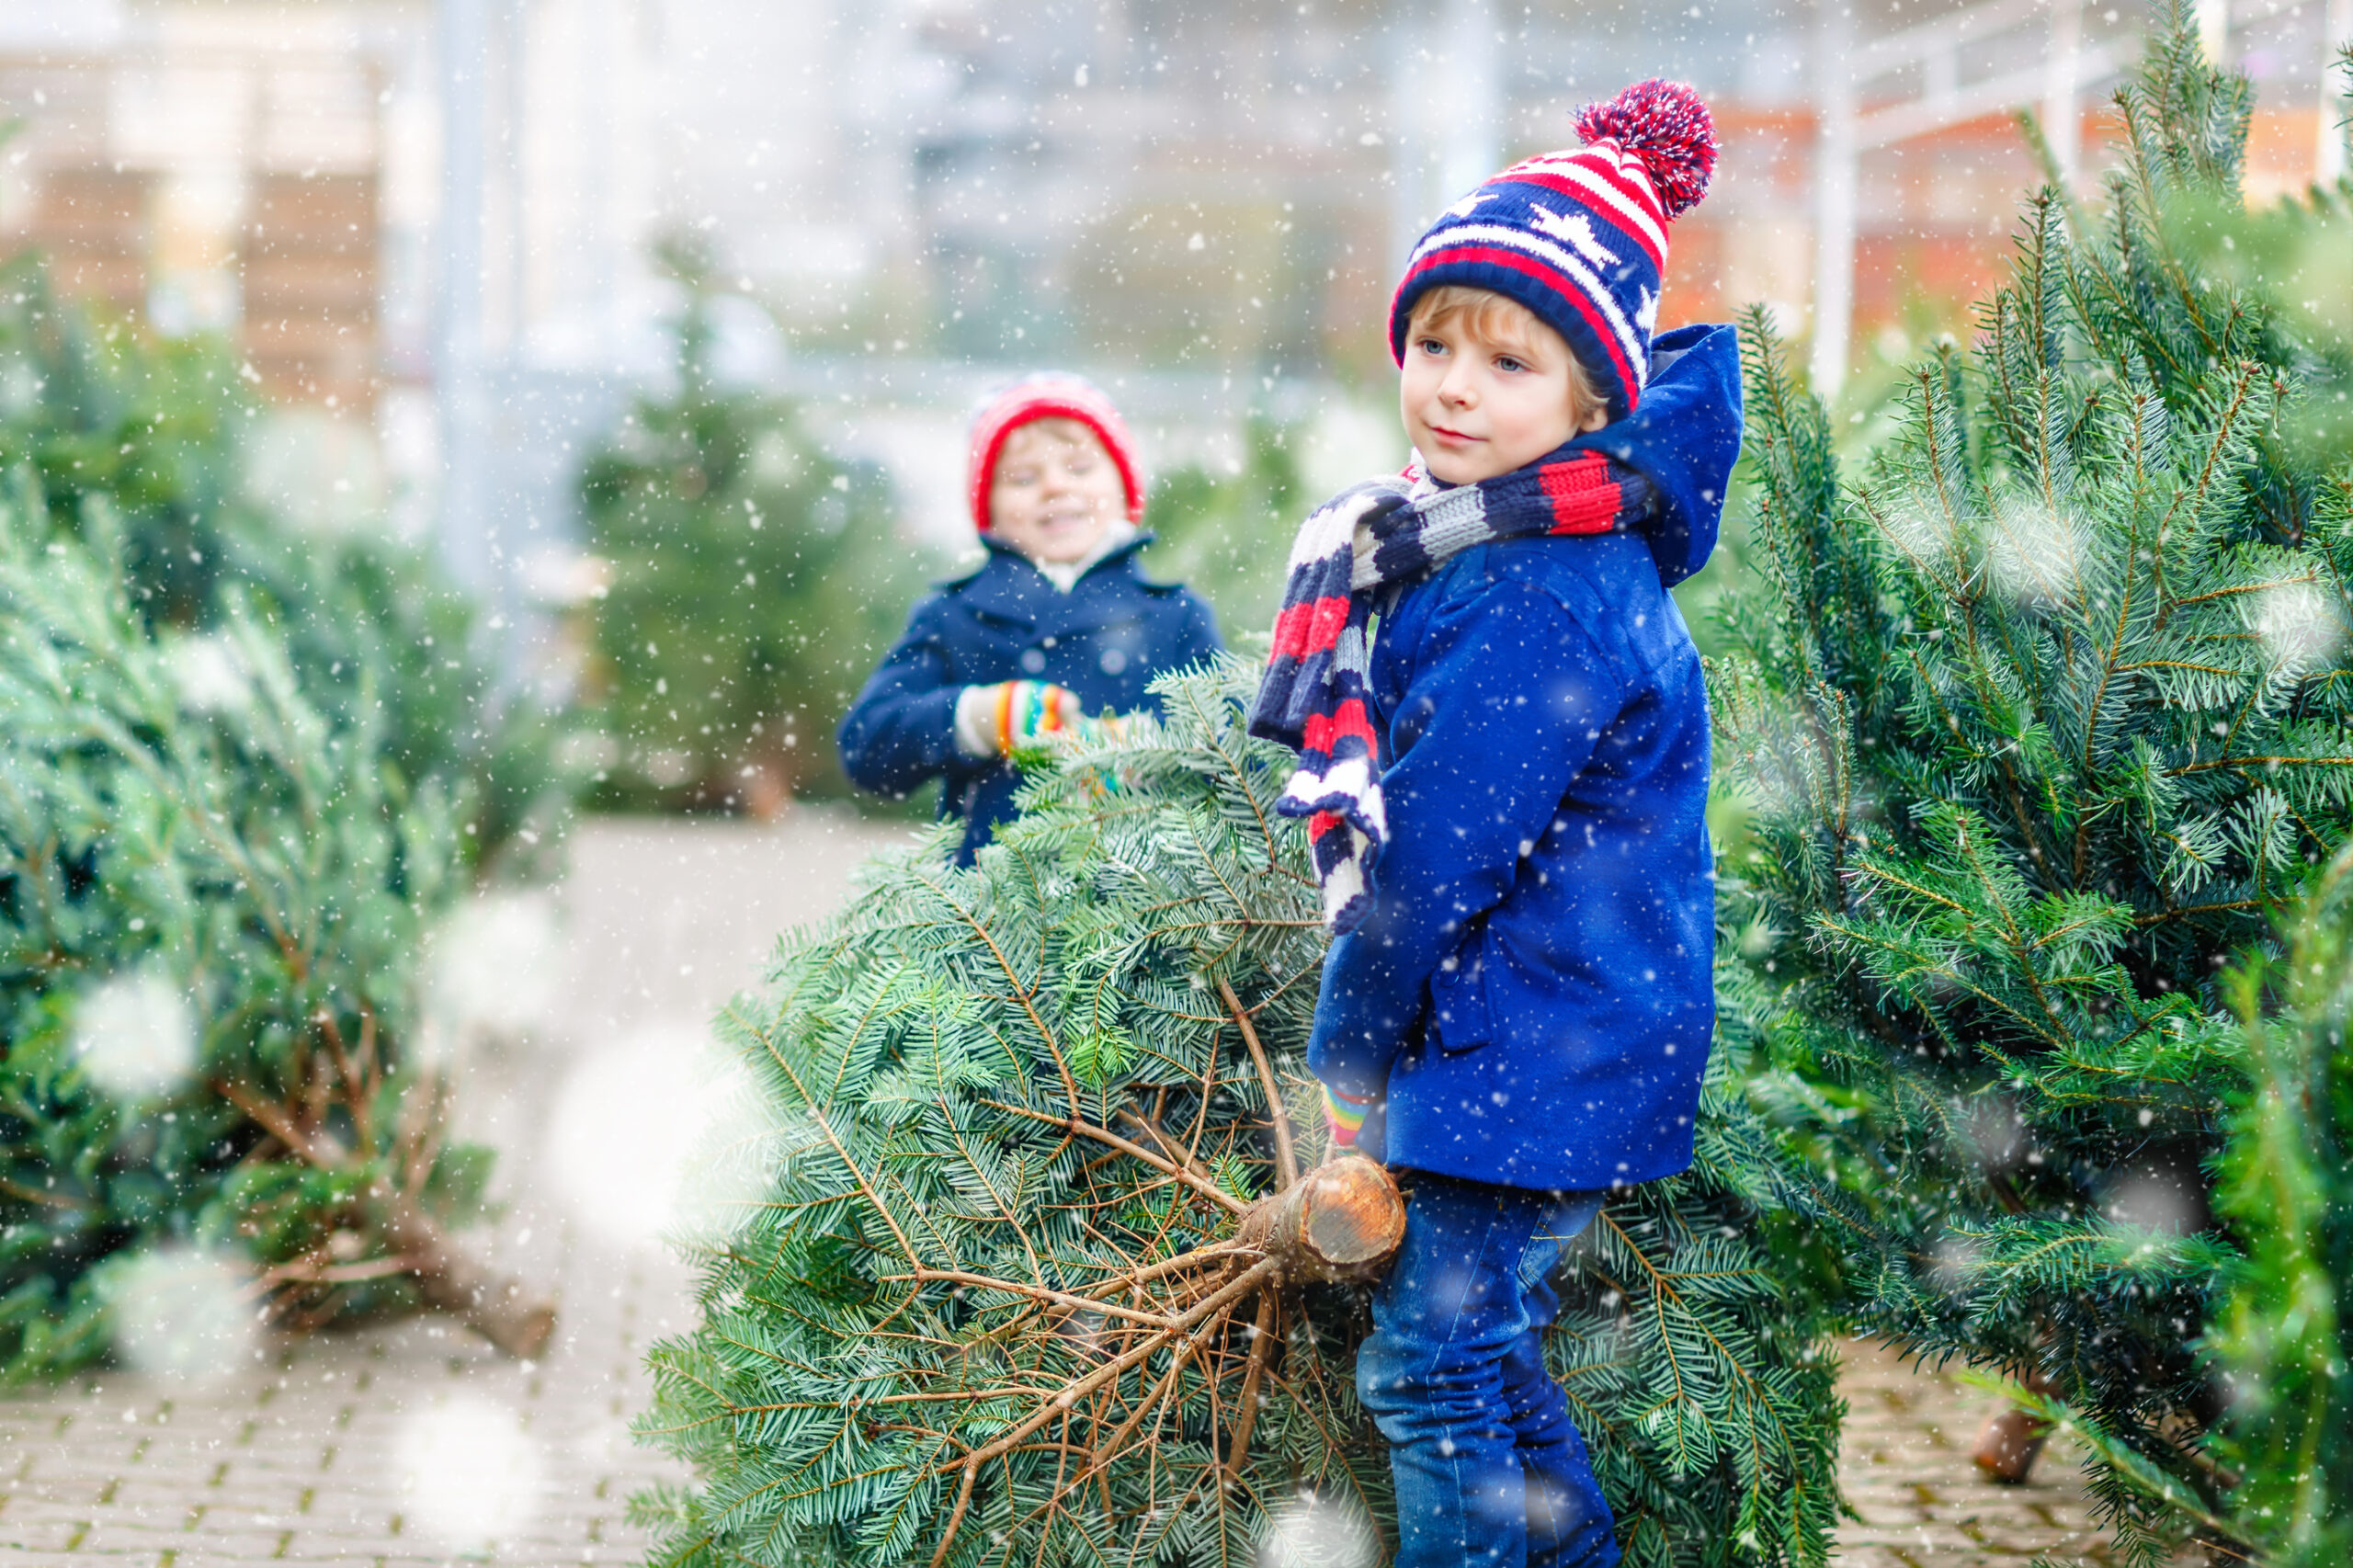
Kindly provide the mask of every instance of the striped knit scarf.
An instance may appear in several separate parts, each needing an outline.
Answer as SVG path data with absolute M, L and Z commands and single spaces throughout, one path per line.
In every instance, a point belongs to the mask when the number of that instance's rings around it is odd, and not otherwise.
M 1293 545 L 1270 655 L 1249 722 L 1250 733 L 1296 749 L 1301 761 L 1276 809 L 1283 815 L 1306 818 L 1328 924 L 1336 936 L 1354 929 L 1370 907 L 1370 868 L 1386 836 L 1379 748 L 1369 703 L 1368 677 L 1377 608 L 1388 586 L 1413 581 L 1462 550 L 1495 540 L 1532 536 L 1599 534 L 1633 528 L 1651 511 L 1654 491 L 1637 471 L 1573 444 L 1539 461 L 1476 484 L 1447 487 L 1426 477 L 1417 461 L 1403 478 L 1368 480 L 1343 492 L 1309 515 Z M 1360 555 L 1354 548 L 1358 524 L 1365 525 L 1373 547 Z

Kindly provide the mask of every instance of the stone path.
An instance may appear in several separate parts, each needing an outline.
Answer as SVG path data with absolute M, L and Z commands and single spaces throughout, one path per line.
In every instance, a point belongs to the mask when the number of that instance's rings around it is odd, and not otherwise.
M 645 1401 L 642 1358 L 650 1342 L 687 1321 L 688 1276 L 657 1242 L 661 1154 L 690 1137 L 692 1122 L 662 1114 L 689 1085 L 682 1068 L 716 1006 L 756 974 L 777 932 L 834 907 L 857 860 L 897 831 L 811 810 L 769 829 L 722 823 L 592 822 L 575 838 L 553 976 L 492 969 L 488 981 L 552 998 L 552 1024 L 527 1044 L 481 1051 L 466 1066 L 464 1133 L 502 1150 L 496 1188 L 511 1205 L 496 1227 L 464 1238 L 507 1272 L 556 1290 L 561 1314 L 556 1342 L 540 1365 L 512 1363 L 456 1325 L 431 1316 L 268 1345 L 252 1369 L 198 1384 L 110 1370 L 0 1403 L 0 1564 L 109 1562 L 173 1568 L 284 1562 L 397 1568 L 483 1560 L 527 1566 L 640 1562 L 649 1540 L 622 1517 L 631 1493 L 675 1473 L 665 1459 L 632 1446 L 625 1427 Z
M 2079 1480 L 2080 1450 L 2060 1439 L 2052 1441 L 2026 1486 L 2000 1486 L 1983 1478 L 1967 1457 L 1982 1423 L 2000 1406 L 1996 1397 L 1944 1375 L 1918 1372 L 1876 1346 L 1855 1344 L 1844 1347 L 1841 1392 L 1850 1408 L 1842 1441 L 1841 1482 L 1849 1505 L 1860 1517 L 1840 1529 L 1838 1562 L 1849 1568 L 1984 1568 L 2029 1563 L 2040 1553 L 2063 1562 L 2107 1563 L 2108 1540 L 2090 1528 Z
M 278 1562 L 404 1568 L 475 1561 L 537 1567 L 640 1562 L 649 1538 L 623 1517 L 631 1494 L 676 1472 L 627 1437 L 627 1421 L 643 1403 L 646 1346 L 687 1321 L 688 1278 L 653 1236 L 670 1158 L 693 1137 L 693 1071 L 704 1019 L 756 971 L 776 932 L 834 906 L 856 861 L 896 831 L 812 810 L 768 828 L 722 823 L 592 822 L 575 838 L 558 948 L 489 959 L 490 983 L 545 994 L 553 1022 L 528 1042 L 482 1050 L 468 1063 L 468 1134 L 501 1148 L 498 1188 L 511 1205 L 496 1226 L 468 1239 L 506 1270 L 557 1290 L 562 1314 L 556 1344 L 539 1365 L 507 1362 L 456 1326 L 429 1317 L 262 1346 L 252 1366 L 202 1383 L 110 1370 L 0 1402 L 0 1565 L 115 1562 L 147 1568 L 204 1568 Z M 1965 1450 L 1990 1398 L 1853 1346 L 1843 1390 L 1851 1406 L 1844 1482 L 1859 1518 L 1840 1532 L 1840 1562 L 1860 1568 L 1991 1568 L 2048 1552 L 2062 1562 L 2105 1560 L 2085 1517 L 2072 1455 L 2053 1450 L 2032 1487 L 2000 1489 L 1976 1480 Z

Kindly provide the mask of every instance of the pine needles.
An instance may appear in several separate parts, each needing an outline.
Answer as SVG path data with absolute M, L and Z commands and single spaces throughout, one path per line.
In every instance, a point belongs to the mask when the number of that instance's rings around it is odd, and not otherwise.
M 936 845 L 880 862 L 847 915 L 788 943 L 763 994 L 738 1001 L 720 1027 L 756 1074 L 767 1132 L 732 1155 L 762 1171 L 765 1199 L 722 1234 L 701 1238 L 703 1323 L 654 1352 L 658 1401 L 638 1430 L 698 1465 L 699 1485 L 640 1500 L 665 1563 L 1210 1564 L 1339 1553 L 1356 1531 L 1390 1528 L 1386 1453 L 1353 1393 L 1352 1350 L 1366 1328 L 1360 1297 L 1344 1286 L 1287 1283 L 1235 1231 L 1249 1204 L 1283 1185 L 1291 1115 L 1312 1118 L 1313 1085 L 1300 1065 L 1324 943 L 1300 835 L 1271 812 L 1290 759 L 1241 729 L 1255 671 L 1234 665 L 1164 683 L 1171 717 L 1040 765 L 1025 814 L 970 871 L 949 869 Z M 1791 1187 L 1739 1099 L 1711 1084 L 1693 1173 L 1628 1194 L 1575 1251 L 1552 1350 L 1635 1563 L 1819 1563 L 1835 1514 L 1832 1370 L 1756 1244 L 1756 1223 Z M 1352 1527 L 1274 1528 L 1307 1517 Z
M 471 800 L 449 775 L 403 776 L 379 701 L 357 701 L 347 722 L 310 700 L 281 637 L 256 614 L 229 614 L 216 633 L 152 637 L 138 620 L 110 509 L 85 506 L 79 536 L 52 525 L 21 469 L 0 512 L 0 1378 L 50 1374 L 108 1353 L 120 1320 L 114 1309 L 141 1262 L 211 1256 L 228 1277 L 219 1294 L 164 1301 L 158 1313 L 312 1327 L 345 1312 L 427 1302 L 460 1313 L 514 1353 L 531 1354 L 548 1335 L 552 1310 L 478 1270 L 452 1248 L 444 1227 L 479 1213 L 488 1153 L 447 1142 L 449 1084 L 411 1049 L 419 936 L 463 888 L 460 814 Z M 196 1348 L 199 1373 L 222 1370 L 234 1335 Z M 371 664 L 354 677 L 371 700 L 384 672 Z
M 2224 1517 L 2233 1477 L 2206 1449 L 2222 1393 L 2199 1344 L 2239 1255 L 2211 1207 L 2208 1173 L 2250 1068 L 2246 1035 L 2217 979 L 2235 954 L 2276 951 L 2271 925 L 2353 833 L 2353 756 L 2344 645 L 2353 624 L 2353 473 L 2302 460 L 2281 432 L 2333 348 L 2298 336 L 2265 294 L 2204 268 L 2190 232 L 2235 200 L 2249 95 L 2203 66 L 2185 12 L 2170 8 L 2120 109 L 2130 145 L 2102 215 L 2076 221 L 2052 191 L 2027 203 L 2010 282 L 1984 306 L 1973 351 L 1945 350 L 1913 371 L 1899 435 L 1847 482 L 1829 455 L 1820 407 L 1792 385 L 1761 316 L 1747 324 L 1761 592 L 1727 618 L 1744 652 L 1717 671 L 1722 766 L 1755 806 L 1756 844 L 1722 887 L 1735 944 L 1720 990 L 1761 1053 L 1753 1092 L 1824 1176 L 1818 1210 L 1844 1238 L 1847 1304 L 1858 1323 L 1913 1353 L 2045 1378 L 2096 1451 L 2092 1481 L 2131 1562 L 2157 1562 L 2187 1529 L 2245 1547 Z
M 2213 1332 L 2228 1372 L 2234 1411 L 2218 1449 L 2241 1481 L 2230 1497 L 2240 1533 L 2265 1545 L 2280 1568 L 2323 1568 L 2353 1554 L 2353 1054 L 2346 1049 L 2347 1011 L 2353 991 L 2353 858 L 2342 852 L 2290 931 L 2293 944 L 2284 962 L 2245 964 L 2233 973 L 2229 992 L 2246 1030 L 2253 1075 L 2235 1103 L 2218 1201 L 2247 1248 Z

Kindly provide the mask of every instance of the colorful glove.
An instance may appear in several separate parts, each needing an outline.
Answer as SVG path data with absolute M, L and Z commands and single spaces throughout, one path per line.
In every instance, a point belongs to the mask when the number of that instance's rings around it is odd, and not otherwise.
M 996 688 L 995 732 L 1001 756 L 1010 756 L 1041 738 L 1070 728 L 1081 714 L 1078 699 L 1069 690 L 1049 683 L 1022 680 L 1004 683 Z
M 1344 1095 L 1327 1085 L 1323 1086 L 1324 1107 L 1330 1144 L 1336 1151 L 1352 1151 L 1373 1099 L 1370 1096 L 1361 1097 Z
M 1014 681 L 965 687 L 959 695 L 954 714 L 954 741 L 960 754 L 976 759 L 1012 756 L 1017 750 L 1034 747 L 1042 736 L 1071 731 L 1084 717 L 1076 696 L 1049 682 Z

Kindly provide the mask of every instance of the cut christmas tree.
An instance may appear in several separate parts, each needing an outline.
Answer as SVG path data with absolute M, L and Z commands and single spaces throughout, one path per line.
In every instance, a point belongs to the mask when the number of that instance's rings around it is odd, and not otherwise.
M 446 1228 L 479 1214 L 488 1152 L 448 1142 L 449 1083 L 411 1051 L 420 938 L 463 889 L 464 791 L 447 777 L 405 778 L 385 762 L 382 722 L 366 700 L 337 722 L 307 700 L 281 641 L 260 619 L 233 614 L 214 634 L 150 637 L 136 618 L 116 533 L 98 506 L 73 532 L 49 525 L 37 491 L 21 483 L 0 513 L 0 1367 L 12 1379 L 74 1366 L 112 1348 L 188 1371 L 214 1371 L 257 1314 L 294 1327 L 418 1301 L 456 1312 L 504 1348 L 528 1356 L 546 1340 L 552 1311 L 457 1251 Z
M 2222 1392 L 2199 1346 L 2239 1254 L 2211 1202 L 2228 1104 L 2248 1085 L 2247 1045 L 2220 979 L 2242 952 L 2273 952 L 2271 913 L 2295 898 L 2353 831 L 2347 638 L 2353 483 L 2342 449 L 2310 439 L 2312 398 L 2336 395 L 2347 356 L 2276 303 L 2293 275 L 2229 278 L 2199 259 L 2229 247 L 2250 95 L 2204 64 L 2187 8 L 2165 9 L 2141 74 L 2119 97 L 2124 160 L 2091 216 L 2048 191 L 2028 203 L 2012 279 L 1983 310 L 1980 342 L 1916 368 L 1901 434 L 1850 480 L 1837 470 L 1822 407 L 1792 384 L 1761 316 L 1748 329 L 1756 555 L 1766 585 L 1729 612 L 1739 653 L 1719 671 L 1720 766 L 1754 807 L 1755 842 L 1722 882 L 1726 1026 L 1757 1045 L 1754 1095 L 1826 1176 L 1821 1202 L 1845 1251 L 1845 1310 L 1907 1352 L 2004 1370 L 2090 1438 L 2093 1485 L 2130 1559 L 2156 1561 L 2185 1530 L 2226 1537 L 2232 1472 L 2208 1449 Z M 2343 222 L 2325 201 L 2308 222 Z
M 951 869 L 940 842 L 879 860 L 844 916 L 789 938 L 764 991 L 739 999 L 721 1025 L 756 1082 L 765 1136 L 724 1154 L 754 1173 L 761 1198 L 733 1226 L 699 1241 L 701 1324 L 654 1352 L 657 1401 L 638 1429 L 697 1467 L 696 1484 L 640 1500 L 665 1565 L 837 1561 L 868 1566 L 1163 1562 L 1370 1562 L 1392 1522 L 1385 1449 L 1353 1395 L 1352 1354 L 1368 1324 L 1350 1266 L 1380 1256 L 1392 1213 L 1380 1173 L 1361 1159 L 1318 1165 L 1291 1124 L 1321 1121 L 1302 1059 L 1324 943 L 1302 835 L 1272 811 L 1293 760 L 1242 729 L 1256 671 L 1236 665 L 1163 681 L 1170 717 L 1033 764 L 1027 811 L 970 869 Z M 1833 1369 L 1760 1249 L 1756 1225 L 1786 1178 L 1721 1074 L 1710 1085 L 1692 1171 L 1624 1194 L 1571 1252 L 1552 1354 L 1635 1564 L 1820 1563 L 1836 1514 Z

